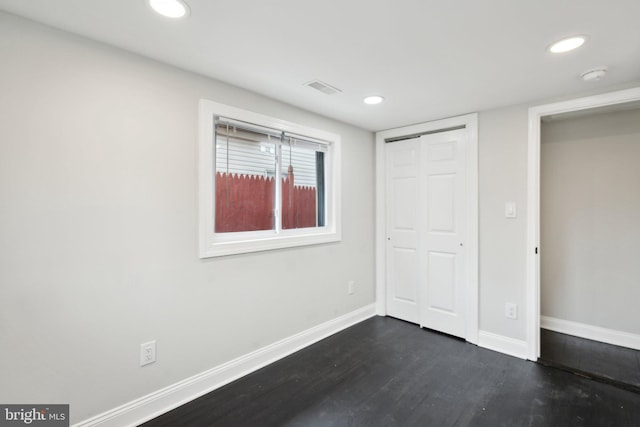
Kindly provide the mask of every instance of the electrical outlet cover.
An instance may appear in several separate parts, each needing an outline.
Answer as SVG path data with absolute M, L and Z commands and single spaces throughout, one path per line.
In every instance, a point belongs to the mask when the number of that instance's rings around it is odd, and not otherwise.
M 140 349 L 140 366 L 144 366 L 156 362 L 156 340 L 149 342 L 141 344 Z
M 506 303 L 505 306 L 505 317 L 512 319 L 517 319 L 517 305 L 513 303 Z
M 350 295 L 354 294 L 355 290 L 355 281 L 352 280 L 348 282 L 348 294 Z

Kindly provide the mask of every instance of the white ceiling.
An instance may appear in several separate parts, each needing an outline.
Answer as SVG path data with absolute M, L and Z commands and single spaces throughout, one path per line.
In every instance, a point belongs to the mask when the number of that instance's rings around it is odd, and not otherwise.
M 0 9 L 94 39 L 245 88 L 305 109 L 374 131 L 503 106 L 564 96 L 640 80 L 640 0 L 633 0 L 326 0 L 313 2 L 300 0 L 186 0 L 192 12 L 186 20 L 172 21 L 155 14 L 143 0 L 0 0 Z M 591 38 L 582 49 L 562 55 L 549 54 L 545 48 L 556 39 L 575 34 L 588 34 Z M 602 81 L 586 83 L 579 78 L 582 72 L 602 64 L 610 69 Z M 303 85 L 312 79 L 319 79 L 342 90 L 340 94 L 326 95 Z M 361 98 L 370 94 L 382 94 L 387 102 L 377 106 L 364 105 Z

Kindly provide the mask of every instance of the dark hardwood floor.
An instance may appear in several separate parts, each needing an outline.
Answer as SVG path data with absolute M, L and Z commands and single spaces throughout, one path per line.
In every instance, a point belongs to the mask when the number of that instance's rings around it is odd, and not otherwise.
M 472 426 L 640 426 L 640 394 L 577 376 L 567 372 L 493 352 L 392 318 L 375 317 L 345 330 L 144 424 L 145 427 L 170 426 Z
M 541 329 L 541 353 L 540 362 L 544 364 L 573 372 L 604 382 L 610 383 L 633 391 L 640 392 L 640 351 L 599 342 L 564 334 L 552 331 Z

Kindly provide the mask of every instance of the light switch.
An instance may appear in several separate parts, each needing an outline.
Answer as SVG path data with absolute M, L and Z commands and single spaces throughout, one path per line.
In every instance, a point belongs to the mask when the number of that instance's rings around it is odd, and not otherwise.
M 517 217 L 517 213 L 516 204 L 515 202 L 506 202 L 505 205 L 505 217 L 508 218 L 515 218 Z

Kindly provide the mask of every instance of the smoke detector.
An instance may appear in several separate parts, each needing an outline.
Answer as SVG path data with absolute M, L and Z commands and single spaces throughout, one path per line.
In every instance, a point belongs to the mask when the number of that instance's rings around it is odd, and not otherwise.
M 606 75 L 607 71 L 607 67 L 597 67 L 586 71 L 581 74 L 583 81 L 588 82 L 593 81 L 597 81 L 601 79 Z
M 342 92 L 341 90 L 335 87 L 323 82 L 319 80 L 314 80 L 306 83 L 304 84 L 325 94 L 330 95 L 331 95 Z

